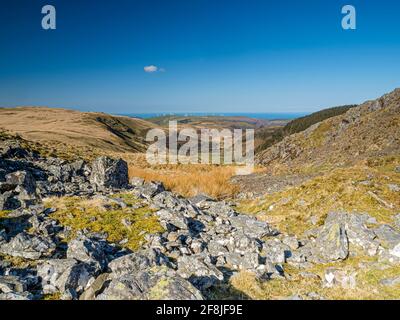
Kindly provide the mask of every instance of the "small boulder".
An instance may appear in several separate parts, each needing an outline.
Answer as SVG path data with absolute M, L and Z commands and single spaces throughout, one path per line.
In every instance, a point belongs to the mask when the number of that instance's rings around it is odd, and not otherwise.
M 139 187 L 144 185 L 145 180 L 143 178 L 137 177 L 132 177 L 129 181 L 130 185 L 135 187 Z
M 389 225 L 380 225 L 380 226 L 374 229 L 374 234 L 375 233 L 379 241 L 381 242 L 382 246 L 387 248 L 392 249 L 397 245 L 400 244 L 400 232 L 399 232 Z
M 344 289 L 355 289 L 356 287 L 356 277 L 357 273 L 353 271 L 354 272 L 347 272 L 343 270 L 339 270 L 334 268 L 329 268 L 325 271 L 324 280 L 324 286 L 328 288 L 335 287 L 333 286 L 338 286 Z
M 76 239 L 72 240 L 68 245 L 67 254 L 67 258 L 71 259 L 75 259 L 82 262 L 86 263 L 91 266 L 98 270 L 103 270 L 107 265 L 107 257 L 105 252 L 106 248 L 106 243 L 102 241 L 97 240 L 88 238 L 84 236 L 81 236 Z
M 19 171 L 8 174 L 6 177 L 6 184 L 8 184 L 12 186 L 16 189 L 15 191 L 19 193 L 24 192 L 29 195 L 31 195 L 35 194 L 36 188 L 36 184 L 35 180 L 32 175 L 32 174 L 26 171 Z
M 132 274 L 125 274 L 120 277 L 111 280 L 103 291 L 95 298 L 98 300 L 203 300 L 203 297 L 199 290 L 194 287 L 190 282 L 177 275 L 173 271 L 163 268 L 155 267 L 150 269 Z
M 135 188 L 134 193 L 137 195 L 147 199 L 150 199 L 162 192 L 166 190 L 165 189 L 164 185 L 160 182 L 154 181 L 151 182 L 145 183 L 145 184 L 139 187 Z
M 54 251 L 57 245 L 49 238 L 27 234 L 26 232 L 22 232 L 12 238 L 8 243 L 0 244 L 0 253 L 11 256 L 16 257 L 21 257 L 27 259 L 33 260 L 37 260 L 42 257 L 46 257 L 51 255 Z
M 195 287 L 201 290 L 205 290 L 216 284 L 224 279 L 222 272 L 217 269 L 211 262 L 210 258 L 205 255 L 201 254 L 199 255 L 183 256 L 179 257 L 177 261 L 178 265 L 177 273 L 184 278 L 189 280 Z
M 143 250 L 127 255 L 123 256 L 111 261 L 108 266 L 111 271 L 111 277 L 115 278 L 127 273 L 135 273 L 146 269 L 155 266 L 168 266 L 169 262 L 168 258 L 157 249 L 146 249 L 148 250 Z
M 109 188 L 113 188 L 120 189 L 125 187 L 129 184 L 128 177 L 128 167 L 126 162 L 121 159 L 117 160 L 107 157 L 103 156 L 96 159 L 92 164 L 92 168 L 90 178 L 90 182 L 98 188 L 100 189 Z
M 318 263 L 323 262 L 332 262 L 347 259 L 349 252 L 349 244 L 345 229 L 343 225 L 339 223 L 335 222 L 329 222 L 324 225 L 321 230 L 314 242 L 310 242 L 309 244 L 312 248 L 312 253 L 311 260 Z
M 73 259 L 54 259 L 52 260 L 48 260 L 37 266 L 37 271 L 38 275 L 41 279 L 43 291 L 44 294 L 53 294 L 59 292 L 65 297 L 69 297 L 73 299 L 76 299 L 79 293 L 85 289 L 92 275 L 90 267 Z

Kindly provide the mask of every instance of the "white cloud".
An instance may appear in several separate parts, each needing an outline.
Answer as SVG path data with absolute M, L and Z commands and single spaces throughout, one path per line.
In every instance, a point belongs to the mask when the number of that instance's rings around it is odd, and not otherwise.
M 144 71 L 148 73 L 153 73 L 158 71 L 158 67 L 153 65 L 149 65 L 151 66 L 146 66 L 144 67 Z
M 165 69 L 164 68 L 160 68 L 154 65 L 144 66 L 144 71 L 147 73 L 164 72 L 165 72 Z

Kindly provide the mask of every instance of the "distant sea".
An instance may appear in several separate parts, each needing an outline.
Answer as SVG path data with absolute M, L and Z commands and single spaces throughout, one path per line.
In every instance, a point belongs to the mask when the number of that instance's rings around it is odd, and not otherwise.
M 226 117 L 233 116 L 241 116 L 258 119 L 276 120 L 291 119 L 295 119 L 309 114 L 311 113 L 144 113 L 140 114 L 123 114 L 121 115 L 140 118 L 145 119 L 164 116 L 228 116 Z

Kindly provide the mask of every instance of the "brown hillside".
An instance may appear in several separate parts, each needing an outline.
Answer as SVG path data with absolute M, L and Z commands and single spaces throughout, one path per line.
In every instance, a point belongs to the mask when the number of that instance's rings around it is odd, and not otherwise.
M 111 152 L 140 152 L 144 150 L 146 145 L 145 138 L 145 133 L 156 125 L 140 119 L 121 116 L 114 116 L 102 113 L 95 113 L 81 112 L 72 110 L 37 107 L 19 107 L 17 108 L 0 108 L 0 128 L 19 134 L 26 140 L 37 142 L 49 146 L 57 147 L 59 146 L 98 149 Z

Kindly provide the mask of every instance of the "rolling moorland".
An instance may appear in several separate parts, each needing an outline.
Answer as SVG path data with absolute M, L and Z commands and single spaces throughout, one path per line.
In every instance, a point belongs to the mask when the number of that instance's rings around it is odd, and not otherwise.
M 247 126 L 255 128 L 258 142 L 255 173 L 248 175 L 236 175 L 240 168 L 233 166 L 181 165 L 150 166 L 144 161 L 145 133 L 149 128 L 165 126 L 165 119 L 145 120 L 58 109 L 28 108 L 0 109 L 0 278 L 0 299 L 227 299 L 400 299 L 400 88 L 380 98 L 360 105 L 334 108 L 286 123 L 261 123 L 242 119 L 178 119 L 181 125 L 194 127 Z

